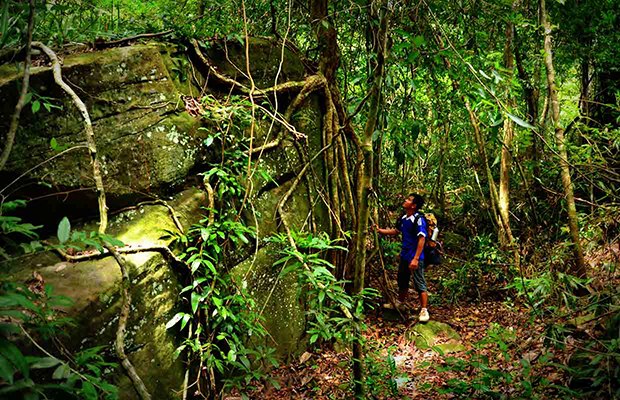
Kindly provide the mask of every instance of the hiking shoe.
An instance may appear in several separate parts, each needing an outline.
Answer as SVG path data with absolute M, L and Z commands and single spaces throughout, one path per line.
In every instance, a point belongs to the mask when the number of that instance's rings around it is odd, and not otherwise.
M 388 309 L 394 309 L 394 305 L 390 302 L 383 304 L 383 308 Z M 395 300 L 396 306 L 399 310 L 400 308 L 401 310 L 402 304 L 399 300 Z
M 419 315 L 419 321 L 421 322 L 425 322 L 429 321 L 430 317 L 428 312 L 426 308 L 422 308 Z

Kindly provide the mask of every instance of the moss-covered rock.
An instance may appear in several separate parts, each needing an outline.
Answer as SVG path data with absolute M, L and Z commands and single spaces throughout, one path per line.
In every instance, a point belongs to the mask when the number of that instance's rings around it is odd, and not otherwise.
M 460 335 L 452 328 L 448 324 L 432 320 L 426 323 L 418 323 L 406 332 L 406 337 L 410 340 L 414 341 L 417 347 L 421 349 L 429 349 L 438 350 L 443 353 L 459 352 L 465 350 L 464 346 L 458 342 L 461 340 Z
M 277 74 L 279 83 L 290 81 L 300 81 L 304 79 L 305 68 L 300 58 L 294 54 L 287 48 L 282 49 L 282 47 L 265 38 L 250 38 L 250 69 L 255 85 L 259 88 L 266 88 L 274 86 Z M 217 66 L 219 72 L 235 79 L 239 82 L 249 87 L 249 80 L 245 75 L 246 68 L 245 51 L 245 46 L 236 41 L 214 41 L 205 43 L 207 54 L 211 62 Z M 283 58 L 281 67 L 279 60 Z
M 106 190 L 111 208 L 119 206 L 140 197 L 139 193 L 170 193 L 170 188 L 183 182 L 188 172 L 196 163 L 202 145 L 198 128 L 201 122 L 185 113 L 183 101 L 179 102 L 179 94 L 164 63 L 160 48 L 156 45 L 142 45 L 95 52 L 66 55 L 63 59 L 62 77 L 83 100 L 91 117 Z M 20 185 L 26 187 L 13 195 L 19 197 L 33 197 L 63 191 L 70 193 L 61 201 L 72 208 L 74 215 L 86 202 L 89 208 L 95 208 L 96 198 L 84 194 L 93 186 L 91 161 L 84 146 L 85 139 L 83 118 L 69 96 L 54 82 L 50 67 L 43 66 L 31 68 L 31 89 L 35 94 L 33 99 L 56 106 L 48 111 L 43 106 L 35 115 L 29 106 L 22 113 L 19 132 L 11 155 L 0 179 L 0 186 L 27 171 Z M 6 116 L 11 115 L 15 106 L 22 71 L 16 71 L 14 65 L 0 66 L 0 112 Z M 61 155 L 49 146 L 53 137 L 59 147 L 82 147 Z M 0 120 L 0 129 L 7 130 L 10 117 Z M 29 169 L 53 157 L 39 168 Z M 49 204 L 55 197 L 45 197 Z M 43 183 L 34 185 L 26 183 Z
M 144 252 L 125 256 L 130 262 L 131 295 L 132 300 L 125 340 L 126 352 L 150 392 L 158 399 L 176 399 L 175 391 L 181 390 L 185 370 L 181 360 L 175 360 L 173 354 L 180 341 L 164 326 L 177 311 L 182 275 L 158 252 Z M 54 293 L 73 298 L 74 304 L 64 310 L 66 316 L 71 317 L 77 326 L 70 332 L 71 339 L 66 345 L 70 350 L 75 351 L 95 346 L 107 346 L 105 352 L 111 360 L 115 360 L 114 345 L 121 303 L 119 290 L 121 276 L 119 267 L 112 257 L 72 263 L 61 260 L 57 255 L 48 253 L 24 263 L 22 269 L 11 276 L 12 280 L 23 281 L 32 276 L 33 271 L 38 272 L 46 283 L 54 286 Z M 161 239 L 163 229 L 173 231 L 177 230 L 168 209 L 161 205 L 146 205 L 134 210 L 130 210 L 111 218 L 108 233 L 134 247 L 169 243 L 170 239 Z M 200 215 L 200 207 L 205 204 L 204 194 L 196 190 L 187 190 L 170 203 L 177 211 L 180 221 L 186 227 L 197 221 Z M 131 383 L 122 369 L 106 369 L 104 373 L 108 379 L 120 387 L 122 400 L 138 398 Z M 96 224 L 92 223 L 78 229 L 86 231 L 96 229 Z

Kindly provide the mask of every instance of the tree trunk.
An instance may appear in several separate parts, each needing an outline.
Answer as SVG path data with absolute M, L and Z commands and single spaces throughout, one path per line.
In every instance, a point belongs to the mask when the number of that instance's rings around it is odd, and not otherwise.
M 506 221 L 507 228 L 500 231 L 500 244 L 504 247 L 509 246 L 512 241 L 510 238 L 510 217 L 509 213 L 510 199 L 510 176 L 512 157 L 511 153 L 514 136 L 514 122 L 509 118 L 505 118 L 503 126 L 503 136 L 501 154 L 500 170 L 499 193 L 499 211 L 503 220 Z M 515 109 L 515 103 L 510 93 L 514 64 L 513 41 L 513 37 L 514 27 L 513 23 L 509 23 L 506 29 L 506 39 L 504 53 L 504 62 L 508 77 L 508 86 L 506 90 L 506 102 L 510 109 Z M 513 4 L 513 11 L 515 10 L 519 0 L 515 0 Z
M 551 116 L 554 125 L 556 145 L 560 156 L 560 164 L 563 187 L 567 205 L 570 234 L 573 245 L 573 251 L 575 259 L 575 267 L 574 271 L 578 276 L 582 277 L 586 275 L 586 267 L 579 237 L 578 219 L 576 209 L 565 141 L 564 130 L 560 125 L 560 109 L 555 81 L 555 72 L 553 62 L 551 36 L 551 25 L 548 20 L 545 5 L 545 0 L 540 0 L 540 7 L 541 19 L 544 30 L 544 44 L 545 56 L 544 58 L 547 71 L 547 78 L 552 111 Z
M 384 66 L 387 47 L 387 38 L 388 14 L 386 8 L 387 2 L 383 0 L 379 14 L 379 28 L 376 45 L 377 63 L 369 100 L 369 112 L 367 121 L 365 126 L 363 140 L 361 148 L 364 156 L 364 162 L 361 179 L 358 183 L 360 196 L 358 200 L 358 213 L 359 211 L 356 250 L 356 261 L 354 279 L 354 294 L 360 294 L 364 287 L 366 256 L 366 245 L 369 214 L 368 200 L 369 190 L 372 186 L 373 170 L 373 154 L 372 137 L 375 129 L 378 114 L 384 75 Z M 362 350 L 359 341 L 353 344 L 353 367 L 355 387 L 355 393 L 358 398 L 363 398 L 363 391 Z

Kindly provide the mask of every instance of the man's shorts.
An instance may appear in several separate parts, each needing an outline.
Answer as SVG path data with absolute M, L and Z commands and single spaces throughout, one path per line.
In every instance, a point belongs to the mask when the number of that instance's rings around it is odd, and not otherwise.
M 409 268 L 410 259 L 409 262 L 405 257 L 401 257 L 399 265 L 398 278 L 398 286 L 401 291 L 407 290 L 409 287 L 409 283 L 411 276 L 411 272 Z M 414 286 L 415 290 L 419 293 L 426 292 L 427 288 L 424 276 L 424 262 L 422 259 L 419 263 L 418 269 L 414 270 L 413 274 Z

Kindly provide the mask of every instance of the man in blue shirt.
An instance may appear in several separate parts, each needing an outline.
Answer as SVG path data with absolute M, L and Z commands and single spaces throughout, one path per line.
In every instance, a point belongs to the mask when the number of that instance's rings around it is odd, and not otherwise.
M 420 322 L 425 322 L 429 320 L 429 314 L 427 308 L 428 297 L 426 284 L 424 276 L 424 249 L 427 233 L 426 220 L 422 214 L 417 211 L 423 207 L 424 199 L 418 194 L 410 194 L 403 203 L 405 213 L 397 223 L 396 228 L 386 229 L 382 229 L 375 226 L 376 231 L 383 235 L 396 235 L 402 232 L 402 249 L 400 255 L 400 260 L 398 274 L 398 278 L 399 294 L 396 307 L 400 307 L 406 300 L 408 292 L 411 275 L 413 273 L 414 286 L 419 295 L 421 306 L 419 317 Z M 386 304 L 385 308 L 392 308 L 392 304 Z

